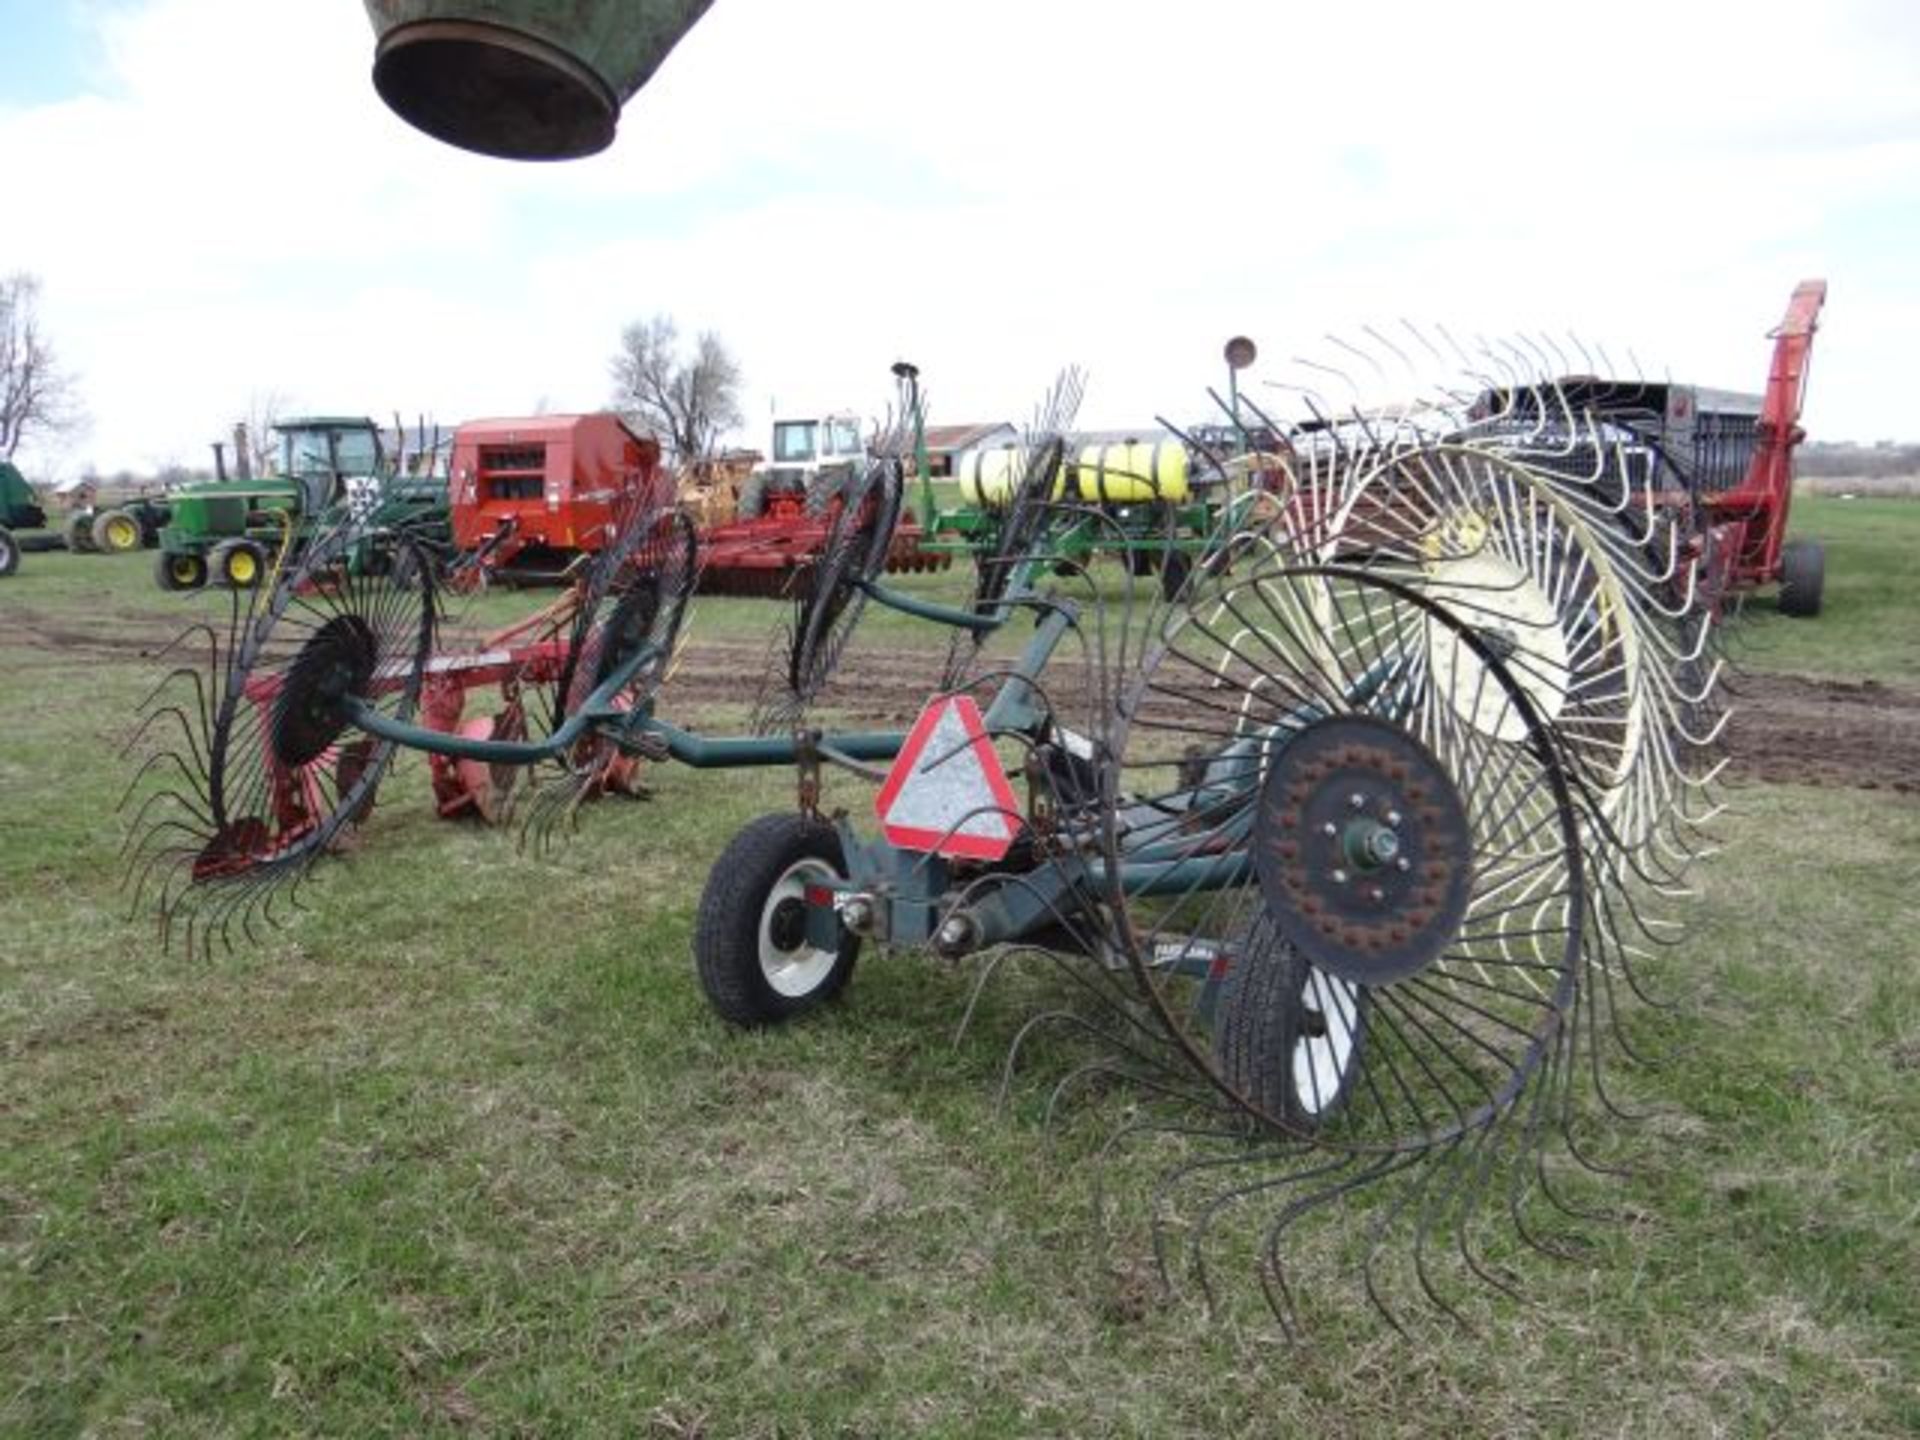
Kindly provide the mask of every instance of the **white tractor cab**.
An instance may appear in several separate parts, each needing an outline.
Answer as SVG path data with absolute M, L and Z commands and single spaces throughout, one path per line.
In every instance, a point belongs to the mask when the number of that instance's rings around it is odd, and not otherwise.
M 782 495 L 803 505 L 807 513 L 822 514 L 867 455 L 862 419 L 852 412 L 834 412 L 815 418 L 775 420 L 768 460 L 757 466 L 740 488 L 738 512 L 741 519 L 756 519 L 768 512 L 769 501 Z

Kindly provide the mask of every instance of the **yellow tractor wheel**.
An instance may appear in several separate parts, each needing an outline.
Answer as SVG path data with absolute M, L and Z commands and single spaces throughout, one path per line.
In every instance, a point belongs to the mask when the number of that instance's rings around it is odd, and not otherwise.
M 264 551 L 258 545 L 246 540 L 232 540 L 217 546 L 209 558 L 212 573 L 217 582 L 235 589 L 252 589 L 260 583 L 265 569 Z
M 139 549 L 143 539 L 140 524 L 132 515 L 117 510 L 103 512 L 94 519 L 91 530 L 94 547 L 103 553 L 114 554 L 126 553 Z
M 208 576 L 207 560 L 199 554 L 188 552 L 162 552 L 158 555 L 155 564 L 155 579 L 162 590 L 173 592 L 199 589 L 205 584 Z

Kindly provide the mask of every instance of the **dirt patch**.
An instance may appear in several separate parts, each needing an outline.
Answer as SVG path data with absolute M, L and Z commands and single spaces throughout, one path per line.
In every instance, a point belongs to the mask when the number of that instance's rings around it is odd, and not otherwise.
M 48 652 L 138 659 L 158 656 L 178 639 L 187 625 L 180 618 L 123 609 L 100 610 L 83 616 L 51 614 L 28 607 L 8 610 L 4 629 L 0 631 L 0 647 L 15 647 Z
M 1755 672 L 1734 682 L 1734 712 L 1726 738 L 1736 774 L 1752 780 L 1920 794 L 1920 692 L 1898 689 L 1873 681 L 1827 681 Z
M 1730 683 L 1734 713 L 1725 737 L 1735 776 L 1751 780 L 1920 794 L 1920 693 L 1871 681 L 1824 680 L 1751 672 Z M 947 650 L 944 633 L 924 647 L 853 648 L 820 705 L 858 725 L 903 726 L 914 718 L 937 686 Z M 158 657 L 180 636 L 179 619 L 117 608 L 85 622 L 24 607 L 9 614 L 0 644 L 59 654 L 81 653 L 131 660 Z M 668 691 L 674 703 L 752 706 L 760 695 L 770 661 L 778 664 L 766 641 L 696 638 L 685 649 Z
M 1731 683 L 1734 714 L 1725 737 L 1734 775 L 1750 780 L 1920 794 L 1920 693 L 1869 681 L 1835 681 L 1755 672 Z M 861 650 L 850 652 L 823 703 L 859 723 L 902 725 L 915 717 L 937 684 L 945 648 Z M 683 702 L 751 703 L 758 691 L 766 655 L 764 646 L 696 643 L 689 647 L 669 693 Z
M 913 719 L 938 687 L 945 656 L 945 636 L 939 636 L 938 644 L 922 649 L 853 649 L 846 655 L 817 707 L 866 725 L 904 725 Z M 771 658 L 766 642 L 715 642 L 696 639 L 687 646 L 666 692 L 671 701 L 684 704 L 723 703 L 753 704 L 760 695 Z M 771 657 L 777 666 L 784 656 Z

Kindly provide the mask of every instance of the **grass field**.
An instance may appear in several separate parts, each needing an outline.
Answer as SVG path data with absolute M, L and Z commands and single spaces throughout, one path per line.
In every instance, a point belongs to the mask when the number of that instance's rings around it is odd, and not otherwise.
M 1872 678 L 1891 683 L 1920 681 L 1920 627 L 1913 612 L 1916 589 L 1920 591 L 1920 549 L 1915 546 L 1920 509 L 1913 500 L 1803 496 L 1793 501 L 1790 535 L 1823 542 L 1827 552 L 1823 611 L 1815 624 L 1803 624 L 1778 614 L 1769 591 L 1747 605 L 1734 654 L 1751 668 L 1837 678 Z
M 1901 1435 L 1920 1429 L 1920 806 L 1889 795 L 1783 787 L 1745 789 L 1694 907 L 1689 943 L 1654 970 L 1676 1007 L 1631 1021 L 1654 1062 L 1620 1081 L 1650 1120 L 1612 1130 L 1608 1155 L 1633 1173 L 1598 1193 L 1625 1218 L 1597 1226 L 1580 1261 L 1512 1258 L 1529 1297 L 1470 1296 L 1471 1334 L 1429 1315 L 1396 1336 L 1351 1284 L 1314 1296 L 1315 1329 L 1293 1347 L 1251 1306 L 1211 1324 L 1190 1294 L 1160 1298 L 1134 1226 L 1103 1248 L 1090 1222 L 1094 1168 L 1085 1136 L 1043 1128 L 1025 1092 L 1005 1111 L 994 1098 L 1015 1012 L 996 1009 L 954 1043 L 971 973 L 911 955 L 868 956 L 844 1005 L 778 1033 L 736 1034 L 709 1017 L 691 970 L 688 933 L 706 867 L 742 820 L 791 803 L 790 778 L 660 771 L 653 801 L 602 804 L 556 855 L 520 854 L 511 837 L 434 821 L 418 760 L 386 787 L 364 847 L 320 871 L 293 926 L 211 961 L 162 955 L 117 892 L 117 743 L 153 662 L 24 646 L 12 618 L 29 608 L 77 631 L 186 607 L 156 594 L 139 562 L 34 554 L 0 604 L 0 1434 L 460 1434 L 724 1436 L 1392 1434 Z M 1752 623 L 1746 664 L 1914 684 L 1920 670 L 1907 591 L 1920 504 L 1803 502 L 1796 529 L 1828 539 L 1828 617 Z M 701 615 L 732 630 L 753 623 L 741 601 Z M 858 809 L 867 792 L 841 779 L 832 799 Z

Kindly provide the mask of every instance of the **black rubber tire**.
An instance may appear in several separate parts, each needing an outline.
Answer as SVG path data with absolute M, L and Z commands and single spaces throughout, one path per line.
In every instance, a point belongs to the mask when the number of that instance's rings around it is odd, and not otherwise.
M 100 553 L 111 554 L 129 553 L 141 548 L 143 533 L 138 519 L 130 512 L 115 509 L 98 512 L 90 525 L 90 538 L 94 549 Z M 116 532 L 122 533 L 123 538 L 130 538 L 130 543 L 114 544 Z M 130 526 L 130 532 L 122 528 Z
M 1824 548 L 1819 542 L 1807 540 L 1790 540 L 1783 546 L 1781 560 L 1781 579 L 1778 597 L 1778 607 L 1781 613 L 1792 617 L 1809 618 L 1818 615 L 1822 606 L 1824 579 Z
M 736 518 L 742 520 L 758 519 L 764 513 L 768 486 L 768 475 L 751 472 L 741 483 L 737 493 Z
M 849 981 L 860 946 L 860 938 L 843 930 L 835 961 L 825 975 L 803 995 L 785 995 L 774 989 L 762 967 L 759 948 L 764 915 L 778 882 L 797 862 L 819 861 L 839 876 L 847 873 L 839 834 L 830 824 L 795 812 L 758 817 L 738 832 L 714 864 L 701 897 L 694 932 L 695 959 L 701 984 L 714 1011 L 733 1024 L 750 1027 L 781 1023 L 837 997 Z
M 252 589 L 264 582 L 266 574 L 266 553 L 262 546 L 248 540 L 236 539 L 221 542 L 213 548 L 208 557 L 209 572 L 215 582 L 236 589 Z M 250 558 L 253 563 L 250 577 L 235 580 L 230 571 L 236 559 L 243 556 Z
M 11 531 L 4 527 L 0 527 L 0 579 L 10 577 L 17 571 L 20 561 L 20 548 Z
M 73 553 L 94 553 L 95 549 L 92 536 L 93 517 L 82 511 L 67 518 L 63 532 L 69 551 Z
M 1324 1033 L 1318 1011 L 1305 1002 L 1312 967 L 1262 913 L 1255 918 L 1223 983 L 1213 1041 L 1214 1057 L 1222 1078 L 1265 1116 L 1299 1133 L 1313 1132 L 1340 1112 L 1362 1067 L 1367 1039 L 1368 999 L 1363 989 L 1356 994 L 1351 1046 L 1333 1095 L 1303 1095 L 1294 1074 L 1294 1050 L 1306 1027 L 1314 1027 L 1306 1033 Z
M 163 550 L 156 555 L 154 571 L 156 582 L 162 591 L 173 592 L 198 590 L 206 584 L 208 572 L 207 562 L 203 556 L 184 552 L 172 553 Z M 182 572 L 191 568 L 195 578 L 188 579 Z
M 1123 558 L 1128 574 L 1136 578 L 1143 578 L 1155 572 L 1155 557 L 1149 549 L 1137 545 L 1129 544 L 1123 552 Z
M 842 495 L 853 479 L 853 469 L 848 466 L 833 466 L 820 469 L 807 484 L 804 502 L 806 513 L 817 518 L 824 517 L 829 513 L 834 500 Z
M 1161 589 L 1163 598 L 1170 603 L 1177 601 L 1186 585 L 1191 569 L 1191 559 L 1184 550 L 1170 548 L 1165 552 L 1160 565 Z

